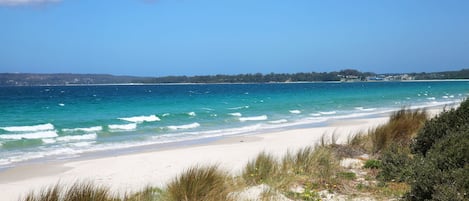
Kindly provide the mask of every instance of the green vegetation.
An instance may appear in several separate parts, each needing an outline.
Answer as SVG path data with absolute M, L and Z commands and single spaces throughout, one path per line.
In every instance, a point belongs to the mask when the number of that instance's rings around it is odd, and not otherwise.
M 418 135 L 414 144 L 412 144 L 412 151 L 419 154 L 426 155 L 427 151 L 438 141 L 442 138 L 451 134 L 459 131 L 466 130 L 465 125 L 467 125 L 469 121 L 469 101 L 465 100 L 467 101 L 462 102 L 458 109 L 452 109 L 441 114 L 436 118 L 434 118 L 426 122 L 424 127 L 420 131 Z
M 382 74 L 378 75 L 371 72 L 362 72 L 352 69 L 345 69 L 345 70 L 329 72 L 311 72 L 289 73 L 273 73 L 265 74 L 257 73 L 253 74 L 221 75 L 181 76 L 147 77 L 125 76 L 117 76 L 102 74 L 41 74 L 19 73 L 0 73 L 0 86 L 26 86 L 49 85 L 89 84 L 112 84 L 135 83 L 227 83 L 258 83 L 281 82 L 301 82 L 324 81 L 339 81 L 343 78 L 355 81 L 364 81 L 368 77 L 377 77 L 381 79 L 388 77 L 392 80 L 399 80 L 403 74 Z M 410 73 L 406 74 L 416 80 L 451 79 L 469 79 L 469 69 L 463 69 L 459 71 L 451 71 L 428 73 Z
M 264 186 L 260 196 L 260 200 L 276 200 L 280 195 L 295 200 L 321 200 L 324 192 L 352 197 L 364 198 L 373 197 L 379 200 L 400 198 L 408 200 L 469 200 L 469 101 L 464 101 L 459 108 L 447 111 L 430 120 L 426 120 L 428 114 L 422 110 L 403 109 L 391 115 L 389 122 L 366 133 L 361 133 L 351 137 L 345 145 L 335 144 L 336 138 L 333 134 L 329 142 L 324 136 L 318 145 L 304 148 L 293 152 L 287 152 L 284 156 L 277 158 L 267 152 L 262 152 L 247 164 L 240 176 L 233 176 L 215 166 L 193 167 L 184 172 L 162 189 L 149 187 L 137 193 L 122 196 L 112 194 L 108 188 L 95 185 L 88 182 L 76 183 L 69 187 L 63 187 L 59 184 L 43 190 L 38 193 L 29 193 L 22 201 L 79 201 L 83 200 L 106 201 L 159 201 L 234 200 L 243 200 L 239 196 L 247 189 Z M 353 158 L 349 161 L 363 161 L 358 169 L 339 166 L 343 158 Z M 366 159 L 361 159 L 362 155 L 366 155 Z
M 111 195 L 108 188 L 99 186 L 94 184 L 90 182 L 77 182 L 67 188 L 63 187 L 59 184 L 56 185 L 43 190 L 36 194 L 32 193 L 29 194 L 22 200 L 27 201 L 82 201 L 86 200 L 107 201 L 117 200 L 117 198 Z
M 231 179 L 230 178 L 227 173 L 221 170 L 217 166 L 199 167 L 196 166 L 189 169 L 184 172 L 173 181 L 169 183 L 166 189 L 166 199 L 169 201 L 196 201 L 201 200 L 212 201 L 219 201 L 230 200 L 228 196 L 230 189 L 231 184 L 229 183 Z
M 364 165 L 364 168 L 373 169 L 378 169 L 382 167 L 381 161 L 379 160 L 373 159 L 369 159 L 371 160 L 367 160 Z
M 279 177 L 276 177 L 278 173 L 279 167 L 277 160 L 275 159 L 273 155 L 265 153 L 266 152 L 261 152 L 257 157 L 257 158 L 252 161 L 248 162 L 243 172 L 242 176 L 248 185 L 253 185 L 260 184 L 270 182 Z
M 376 154 L 388 148 L 390 145 L 395 144 L 398 146 L 408 146 L 412 139 L 423 124 L 427 119 L 427 113 L 423 110 L 418 110 L 402 109 L 392 114 L 388 123 L 371 130 L 369 134 L 371 138 L 372 142 L 372 152 Z
M 409 180 L 411 185 L 411 189 L 407 196 L 408 200 L 469 200 L 469 106 L 469 101 L 467 100 L 460 104 L 459 108 L 444 112 L 437 117 L 427 122 L 419 133 L 411 147 L 414 154 L 412 173 Z

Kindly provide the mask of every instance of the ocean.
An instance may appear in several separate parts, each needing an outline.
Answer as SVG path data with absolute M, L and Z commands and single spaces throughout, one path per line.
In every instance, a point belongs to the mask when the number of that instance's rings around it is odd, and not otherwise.
M 79 157 L 87 153 L 116 152 L 150 145 L 156 147 L 174 143 L 182 143 L 192 141 L 201 141 L 225 136 L 258 133 L 269 130 L 280 130 L 295 127 L 311 127 L 323 125 L 332 120 L 367 117 L 386 114 L 403 107 L 419 108 L 448 105 L 460 102 L 469 95 L 469 81 L 422 81 L 416 82 L 295 83 L 248 84 L 125 85 L 0 87 L 0 168 L 10 167 L 25 162 L 47 160 L 61 160 Z

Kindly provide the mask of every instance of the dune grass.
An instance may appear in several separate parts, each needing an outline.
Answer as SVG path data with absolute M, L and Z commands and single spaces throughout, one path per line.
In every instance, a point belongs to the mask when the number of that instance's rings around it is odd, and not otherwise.
M 260 152 L 255 159 L 248 162 L 244 169 L 242 176 L 245 181 L 248 185 L 256 185 L 264 183 L 271 183 L 275 181 L 273 180 L 278 180 L 279 168 L 279 164 L 277 159 L 271 154 L 264 152 Z
M 224 171 L 220 170 L 215 164 L 211 166 L 195 166 L 188 169 L 167 185 L 166 192 L 166 200 L 171 201 L 197 201 L 201 200 L 212 201 L 218 201 L 233 200 L 228 195 L 232 189 L 230 187 L 231 176 Z
M 245 167 L 242 177 L 247 185 L 253 185 L 266 184 L 271 187 L 273 191 L 281 193 L 293 199 L 304 199 L 308 200 L 314 198 L 315 192 L 321 189 L 329 189 L 339 184 L 338 180 L 344 179 L 338 175 L 341 171 L 338 158 L 335 155 L 332 148 L 329 143 L 336 142 L 332 136 L 331 142 L 327 141 L 324 136 L 320 143 L 315 146 L 311 146 L 300 149 L 296 151 L 288 151 L 283 157 L 276 158 L 271 154 L 262 151 L 255 159 L 250 161 Z M 292 187 L 297 185 L 305 187 L 304 192 L 300 193 L 296 192 L 292 192 Z
M 348 139 L 348 146 L 357 147 L 377 155 L 387 148 L 392 144 L 396 144 L 400 146 L 407 147 L 409 146 L 412 140 L 428 118 L 427 111 L 418 109 L 414 110 L 404 108 L 391 114 L 389 121 L 385 124 L 379 126 L 370 130 L 366 133 L 359 133 Z
M 34 192 L 29 193 L 25 198 L 20 200 L 27 201 L 116 201 L 121 199 L 111 194 L 109 188 L 103 187 L 95 184 L 91 182 L 76 182 L 70 186 L 63 186 L 59 183 L 55 185 L 48 188 L 42 190 L 36 193 Z

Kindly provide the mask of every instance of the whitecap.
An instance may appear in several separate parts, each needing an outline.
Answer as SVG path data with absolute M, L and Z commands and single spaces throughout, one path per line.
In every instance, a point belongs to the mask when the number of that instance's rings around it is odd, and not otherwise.
M 272 124 L 276 124 L 285 123 L 289 121 L 285 119 L 281 119 L 279 120 L 270 121 L 268 122 Z
M 58 105 L 62 107 L 66 106 L 65 105 L 64 103 L 59 103 Z
M 313 116 L 318 117 L 316 116 L 321 116 L 321 114 L 319 113 L 312 113 L 309 115 Z
M 16 140 L 25 139 L 32 139 L 51 138 L 56 137 L 58 136 L 56 132 L 54 131 L 41 131 L 43 132 L 28 133 L 20 134 L 0 135 L 0 139 L 12 139 Z
M 240 113 L 227 113 L 232 116 L 240 117 L 243 115 Z
M 450 97 L 448 96 L 442 96 L 442 98 L 447 99 Z
M 138 123 L 149 122 L 160 121 L 160 117 L 159 119 L 156 115 L 152 115 L 148 116 L 138 116 L 123 118 L 118 118 L 118 119 L 131 122 Z
M 92 142 L 78 142 L 76 143 L 69 144 L 72 146 L 77 147 L 88 147 L 92 145 Z
M 171 114 L 169 113 L 165 113 L 160 116 L 164 117 L 169 116 Z
M 247 109 L 250 107 L 246 105 L 246 106 L 235 107 L 229 108 L 227 109 L 232 110 L 246 109 Z
M 260 115 L 262 116 L 245 117 L 238 118 L 240 119 L 238 120 L 243 122 L 246 121 L 257 121 L 266 120 L 269 118 L 265 115 Z
M 329 115 L 336 114 L 336 111 L 330 111 L 326 112 L 320 112 L 320 114 Z
M 359 107 L 355 107 L 356 110 L 365 111 L 373 111 L 377 109 L 375 108 L 369 108 Z
M 186 129 L 190 129 L 200 127 L 200 124 L 196 122 L 197 123 L 193 123 L 184 125 L 172 126 L 168 126 L 169 129 L 174 130 Z
M 62 131 L 67 132 L 83 131 L 84 132 L 97 132 L 102 130 L 104 128 L 101 126 L 94 126 L 96 127 L 80 128 L 66 129 L 62 129 Z
M 6 131 L 13 132 L 23 132 L 40 131 L 53 130 L 54 128 L 54 126 L 50 123 L 46 123 L 48 124 L 43 124 L 31 126 L 16 126 L 6 127 L 2 127 L 0 128 Z
M 116 124 L 112 125 L 108 125 L 109 129 L 114 130 L 133 130 L 137 128 L 137 124 L 136 123 L 132 123 L 130 124 L 126 124 L 122 125 Z
M 56 142 L 56 140 L 48 138 L 44 139 L 42 139 L 43 143 L 48 144 L 52 144 Z
M 57 141 L 61 141 L 65 142 L 72 141 L 89 140 L 92 140 L 97 138 L 97 134 L 96 133 L 92 133 L 92 134 L 79 135 L 65 136 L 56 138 Z
M 290 113 L 295 114 L 299 114 L 302 112 L 299 110 L 289 110 Z
M 433 97 L 430 97 L 426 99 L 430 100 L 435 100 L 437 98 Z

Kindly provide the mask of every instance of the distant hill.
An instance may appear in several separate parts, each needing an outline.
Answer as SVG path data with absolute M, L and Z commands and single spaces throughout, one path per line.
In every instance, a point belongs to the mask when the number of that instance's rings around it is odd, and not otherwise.
M 259 73 L 253 74 L 223 75 L 187 76 L 142 77 L 132 76 L 117 76 L 105 74 L 44 74 L 22 73 L 0 73 L 0 86 L 29 86 L 52 85 L 72 85 L 115 84 L 138 83 L 150 84 L 155 83 L 257 83 L 280 82 L 301 82 L 324 81 L 361 81 L 374 80 L 372 78 L 380 78 L 393 77 L 389 80 L 398 80 L 405 75 L 406 79 L 419 80 L 446 79 L 469 79 L 469 69 L 465 69 L 458 71 L 450 71 L 430 73 L 384 74 L 377 74 L 369 72 L 362 72 L 352 69 L 345 69 L 345 70 L 329 72 L 318 72 L 295 73 L 291 74 L 285 73 L 277 73 L 263 74 Z
M 144 78 L 140 77 L 128 76 L 118 76 L 103 74 L 43 74 L 21 73 L 0 73 L 0 85 L 7 86 L 26 86 L 49 85 L 73 85 L 96 84 L 117 84 L 139 82 Z

